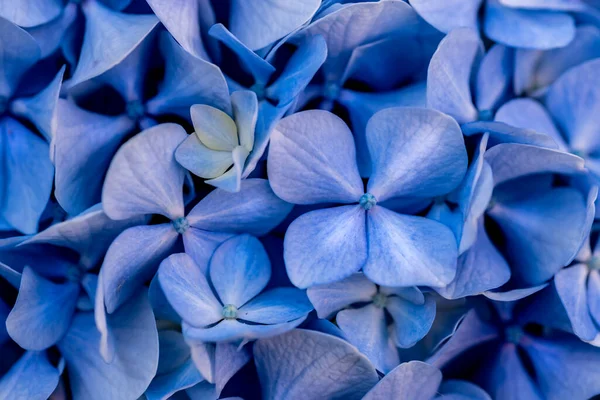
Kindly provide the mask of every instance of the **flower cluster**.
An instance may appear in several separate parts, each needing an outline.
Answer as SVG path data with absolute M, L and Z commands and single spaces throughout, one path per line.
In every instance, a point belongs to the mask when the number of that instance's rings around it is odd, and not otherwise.
M 356 399 L 585 400 L 600 394 L 600 213 L 596 214 L 600 166 L 600 1 L 589 0 L 0 0 L 0 399 L 55 400 Z

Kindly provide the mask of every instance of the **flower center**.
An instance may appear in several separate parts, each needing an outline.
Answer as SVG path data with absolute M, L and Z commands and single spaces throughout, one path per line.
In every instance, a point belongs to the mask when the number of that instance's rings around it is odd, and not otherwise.
M 78 266 L 69 266 L 66 272 L 66 279 L 70 281 L 71 282 L 80 282 L 83 276 L 82 271 Z
M 222 311 L 222 315 L 224 319 L 229 319 L 227 320 L 235 319 L 237 318 L 237 314 L 238 310 L 237 307 L 231 304 L 228 304 L 223 307 Z
M 518 344 L 521 340 L 524 334 L 524 333 L 521 327 L 517 325 L 511 325 L 505 328 L 505 337 L 507 341 L 514 344 Z
M 365 210 L 369 210 L 377 204 L 377 202 L 376 197 L 369 193 L 364 193 L 359 200 L 359 205 Z
M 387 303 L 387 296 L 384 294 L 379 292 L 373 296 L 372 299 L 374 305 L 379 308 L 385 308 L 385 307 Z
M 257 100 L 260 101 L 264 99 L 266 95 L 266 89 L 264 85 L 265 84 L 257 83 L 259 82 L 253 84 L 250 88 L 250 90 L 254 92 L 257 96 Z
M 144 116 L 145 112 L 145 108 L 143 104 L 142 104 L 140 100 L 135 100 L 127 103 L 126 108 L 126 112 L 129 117 L 133 120 L 137 120 Z
M 188 221 L 185 217 L 181 217 L 174 220 L 173 219 L 172 224 L 177 233 L 181 234 L 185 233 L 190 226 L 189 222 Z
M 598 256 L 592 256 L 586 263 L 590 269 L 595 270 L 600 270 L 600 257 Z
M 481 121 L 491 121 L 493 118 L 493 111 L 491 110 L 483 110 L 479 111 L 478 119 Z
M 341 89 L 339 85 L 335 82 L 330 82 L 324 85 L 323 94 L 325 98 L 332 101 L 336 100 L 339 97 Z

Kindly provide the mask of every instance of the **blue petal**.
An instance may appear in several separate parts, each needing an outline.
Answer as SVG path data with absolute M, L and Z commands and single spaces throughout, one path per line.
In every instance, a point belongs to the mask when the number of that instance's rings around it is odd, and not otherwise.
M 19 27 L 0 17 L 0 42 L 2 46 L 3 57 L 0 63 L 0 95 L 8 99 L 17 88 L 19 81 L 24 73 L 40 59 L 40 49 L 34 38 L 28 33 Z M 1 5 L 6 5 L 12 8 L 12 4 L 9 5 L 10 1 L 3 1 Z M 23 9 L 20 4 L 16 9 Z
M 369 180 L 367 190 L 380 202 L 395 197 L 405 196 L 422 197 L 434 197 L 448 193 L 461 182 L 466 172 L 468 161 L 463 139 L 459 126 L 453 119 L 435 110 L 397 107 L 380 111 L 371 118 L 366 129 L 367 142 L 372 161 L 372 174 Z
M 69 248 L 77 252 L 82 257 L 79 261 L 81 265 L 90 269 L 102 259 L 113 240 L 124 230 L 132 226 L 141 224 L 145 222 L 143 218 L 138 218 L 120 221 L 110 220 L 103 211 L 100 203 L 79 215 L 53 225 L 24 242 L 24 244 L 49 244 Z
M 420 82 L 412 85 L 408 85 L 396 90 L 375 93 L 371 92 L 359 92 L 346 89 L 342 89 L 338 101 L 346 107 L 349 111 L 352 124 L 356 147 L 358 168 L 361 176 L 366 177 L 370 176 L 372 163 L 367 144 L 365 131 L 369 119 L 377 112 L 386 108 L 403 106 L 406 107 L 426 107 L 426 86 L 425 82 Z
M 472 78 L 483 55 L 483 44 L 476 31 L 465 28 L 461 28 L 452 31 L 441 42 L 429 65 L 427 84 L 427 98 L 428 106 L 452 116 L 460 124 L 473 121 L 478 118 L 478 111 L 474 106 L 470 87 Z
M 294 114 L 280 121 L 271 135 L 268 163 L 269 181 L 275 193 L 284 200 L 297 204 L 312 204 L 328 202 L 345 203 L 357 202 L 363 193 L 363 185 L 358 172 L 355 155 L 355 148 L 352 134 L 344 122 L 338 117 L 326 111 L 312 110 Z
M 369 281 L 363 274 L 358 273 L 352 275 L 345 279 L 340 281 L 325 285 L 312 286 L 307 290 L 307 294 L 319 317 L 325 319 L 330 318 L 338 311 L 354 303 L 365 302 L 371 301 L 372 297 L 377 293 L 376 285 Z
M 537 132 L 545 134 L 551 137 L 555 142 L 560 150 L 567 151 L 567 146 L 564 139 L 554 124 L 551 117 L 543 106 L 535 100 L 528 98 L 517 98 L 506 103 L 496 112 L 495 120 L 519 128 L 532 129 Z
M 68 3 L 64 8 L 59 16 L 48 23 L 29 28 L 27 30 L 34 38 L 38 44 L 41 50 L 41 58 L 43 59 L 48 57 L 54 53 L 61 45 L 64 36 L 67 31 L 72 25 L 76 19 L 77 15 L 77 5 L 73 3 Z
M 146 108 L 149 113 L 155 115 L 175 113 L 187 119 L 189 118 L 189 108 L 195 104 L 206 104 L 217 108 L 229 113 L 231 108 L 227 84 L 223 75 L 219 68 L 213 64 L 187 52 L 180 46 L 167 34 L 163 34 L 160 39 L 160 47 L 166 61 L 165 77 L 157 95 L 146 102 Z
M 209 31 L 209 35 L 221 42 L 229 48 L 239 57 L 242 68 L 252 75 L 257 83 L 265 86 L 270 77 L 275 71 L 275 67 L 274 67 L 251 50 L 221 24 L 220 23 L 212 26 Z
M 62 11 L 63 3 L 61 0 L 24 0 L 17 3 L 10 0 L 4 0 L 0 2 L 0 16 L 8 20 L 17 25 L 24 27 L 32 27 L 38 25 L 44 24 L 59 16 Z
M 259 295 L 251 300 L 239 309 L 239 318 L 246 321 L 264 324 L 276 324 L 291 321 L 306 316 L 313 308 L 304 291 L 295 288 L 281 287 L 269 290 Z
M 114 11 L 97 2 L 87 2 L 82 5 L 86 20 L 85 34 L 80 57 L 73 75 L 68 84 L 71 87 L 100 75 L 121 62 L 137 47 L 159 22 L 158 18 L 151 14 L 126 14 Z
M 311 211 L 294 220 L 287 230 L 284 243 L 284 255 L 287 272 L 292 283 L 301 288 L 306 288 L 314 285 L 334 282 L 345 278 L 360 270 L 367 258 L 367 251 L 365 217 L 365 212 L 359 205 L 337 207 L 328 209 Z
M 255 363 L 265 398 L 329 398 L 360 399 L 378 380 L 376 370 L 358 350 L 341 339 L 315 331 L 295 330 L 284 335 L 259 341 L 254 346 Z
M 48 141 L 53 137 L 56 131 L 58 122 L 57 119 L 57 106 L 60 90 L 65 69 L 64 65 L 52 81 L 47 86 L 32 97 L 15 99 L 10 105 L 12 112 L 19 116 L 25 117 L 35 125 Z
M 244 0 L 233 0 L 231 6 L 230 26 L 232 32 L 236 37 L 253 51 L 266 47 L 297 29 L 310 20 L 319 8 L 321 2 L 317 0 L 302 0 L 291 3 L 285 0 L 258 0 L 251 4 Z
M 532 338 L 524 347 L 532 362 L 538 384 L 543 397 L 549 400 L 555 400 L 567 398 L 589 398 L 600 392 L 599 370 L 595 367 L 600 361 L 600 349 L 585 343 L 573 337 L 567 337 L 553 342 L 539 338 Z
M 256 95 L 253 91 L 247 90 L 240 90 L 232 93 L 231 96 L 232 114 L 237 128 L 237 132 L 240 146 L 244 147 L 248 152 L 252 151 L 254 144 L 254 138 L 258 116 L 258 100 Z
M 478 30 L 478 15 L 482 0 L 449 0 L 441 3 L 435 0 L 409 0 L 410 3 L 418 14 L 430 24 L 442 32 L 447 33 L 456 28 L 465 27 Z
M 26 267 L 23 272 L 17 300 L 6 321 L 7 331 L 20 346 L 28 350 L 43 350 L 57 343 L 66 332 L 69 327 L 77 302 L 79 291 L 79 285 L 71 281 L 64 284 L 56 284 L 39 276 L 31 268 Z
M 327 48 L 326 43 L 322 36 L 316 36 L 310 38 L 300 46 L 292 56 L 285 66 L 281 74 L 274 83 L 267 87 L 266 94 L 268 98 L 277 100 L 279 105 L 286 105 L 293 101 L 308 84 L 324 62 L 327 56 Z
M 214 381 L 217 394 L 220 394 L 230 379 L 244 366 L 253 358 L 248 345 L 241 348 L 235 344 L 223 343 L 219 343 L 215 345 L 214 374 Z
M 240 235 L 227 240 L 218 247 L 211 258 L 209 270 L 212 285 L 223 305 L 231 304 L 239 308 L 256 296 L 266 287 L 271 275 L 271 266 L 269 258 L 262 244 L 255 237 L 248 235 Z
M 442 375 L 439 369 L 426 363 L 419 361 L 410 361 L 412 362 L 402 363 L 388 374 L 369 391 L 363 400 L 404 399 L 425 400 L 434 399 L 442 379 Z
M 536 400 L 540 400 L 543 398 L 540 394 L 535 381 L 531 378 L 529 373 L 524 365 L 518 352 L 518 348 L 512 343 L 506 343 L 499 349 L 492 362 L 487 380 L 485 387 L 495 399 L 507 399 L 518 398 Z
M 514 289 L 502 292 L 488 291 L 481 293 L 486 297 L 497 302 L 513 302 L 522 299 L 540 291 L 549 285 L 545 283 L 537 286 L 522 288 Z
M 600 64 L 600 60 L 596 59 L 582 64 L 569 70 L 558 79 L 550 88 L 547 94 L 546 101 L 548 109 L 561 128 L 567 139 L 571 148 L 586 153 L 594 152 L 600 150 L 600 141 L 595 133 L 593 126 L 595 122 L 600 103 L 600 80 L 597 71 Z
M 249 153 L 243 146 L 236 146 L 231 153 L 233 161 L 233 165 L 231 169 L 222 175 L 204 182 L 206 183 L 229 192 L 238 192 L 241 188 L 241 181 L 244 165 Z
M 145 214 L 161 214 L 173 220 L 184 216 L 183 194 L 182 190 L 186 171 L 176 161 L 174 155 L 176 149 L 187 136 L 185 130 L 179 125 L 168 123 L 155 126 L 140 133 L 123 145 L 113 158 L 105 179 L 102 195 L 103 208 L 108 216 L 113 219 L 124 219 Z
M 478 386 L 470 382 L 458 380 L 447 380 L 440 385 L 439 391 L 443 397 L 452 400 L 491 400 L 491 397 L 482 389 Z
M 595 271 L 590 271 L 587 284 L 588 300 L 589 310 L 596 324 L 600 325 L 600 304 L 597 300 L 600 296 L 600 274 L 597 270 Z
M 182 253 L 169 256 L 161 263 L 158 273 L 160 283 L 165 295 L 173 307 L 186 322 L 197 327 L 203 327 L 217 322 L 223 318 L 221 312 L 222 306 L 215 296 L 204 274 L 188 255 Z
M 511 273 L 509 266 L 502 256 L 491 242 L 487 234 L 483 225 L 483 219 L 478 225 L 476 235 L 476 239 L 471 248 L 461 255 L 458 260 L 457 273 L 455 278 L 447 287 L 436 289 L 439 294 L 448 299 L 456 299 L 468 296 L 476 295 L 486 291 L 500 287 L 509 280 Z
M 224 174 L 233 164 L 232 152 L 228 151 L 214 150 L 203 144 L 196 133 L 192 133 L 181 144 L 177 149 L 175 155 L 177 162 L 196 176 L 207 179 L 218 177 Z
M 235 234 L 228 233 L 207 231 L 194 228 L 189 228 L 183 235 L 183 239 L 185 251 L 194 261 L 205 274 L 208 270 L 209 261 L 217 247 L 222 243 L 233 236 Z
M 162 224 L 149 226 L 138 226 L 126 229 L 113 241 L 106 254 L 102 267 L 102 272 L 105 278 L 103 284 L 106 308 L 109 313 L 113 312 L 128 298 L 148 280 L 152 277 L 158 265 L 172 250 L 176 242 L 178 235 L 171 224 Z
M 210 193 L 191 210 L 187 217 L 191 227 L 214 232 L 248 233 L 257 236 L 264 235 L 281 223 L 293 206 L 278 198 L 271 189 L 267 180 L 259 179 L 247 179 L 242 181 L 240 192 L 232 193 L 219 189 L 214 190 Z
M 492 121 L 477 121 L 464 124 L 461 127 L 462 131 L 465 136 L 470 136 L 477 135 L 481 133 L 487 133 L 495 142 L 504 143 L 513 143 L 534 145 L 539 147 L 556 148 L 557 146 L 553 138 L 544 133 L 539 133 L 530 129 L 524 129 L 512 126 L 502 122 Z
M 0 378 L 0 398 L 12 399 L 45 400 L 49 398 L 59 383 L 60 375 L 59 371 L 54 367 L 50 363 L 45 352 L 38 352 L 28 351 L 19 359 L 5 375 Z
M 412 302 L 393 296 L 388 298 L 386 308 L 393 318 L 394 324 L 394 329 L 393 331 L 396 345 L 403 348 L 407 348 L 411 347 L 428 333 L 434 321 L 436 313 L 436 304 L 433 296 L 426 296 L 424 304 L 415 304 Z
M 388 327 L 383 309 L 379 308 L 372 304 L 369 304 L 363 307 L 355 309 L 348 309 L 340 311 L 336 317 L 336 322 L 344 334 L 349 343 L 357 347 L 359 351 L 365 355 L 379 371 L 386 373 L 398 365 L 400 361 L 398 353 L 393 341 L 390 337 L 388 331 Z
M 377 207 L 367 212 L 368 250 L 368 258 L 364 268 L 365 275 L 375 283 L 391 286 L 406 286 L 425 285 L 438 287 L 444 286 L 451 282 L 456 273 L 457 245 L 452 231 L 440 223 L 422 217 L 397 214 L 382 207 Z
M 522 10 L 506 7 L 495 1 L 487 1 L 486 5 L 484 23 L 484 30 L 486 35 L 495 41 L 513 47 L 526 48 L 544 50 L 566 46 L 575 36 L 575 22 L 573 17 L 565 13 L 540 10 Z
M 158 275 L 155 275 L 149 286 L 149 300 L 152 306 L 156 319 L 170 321 L 180 324 L 181 322 L 181 318 L 169 303 L 161 287 L 158 279 Z M 100 304 L 104 304 L 104 300 L 101 300 Z
M 108 364 L 98 352 L 100 334 L 95 326 L 93 313 L 80 313 L 76 314 L 69 330 L 58 346 L 66 361 L 71 390 L 74 398 L 96 400 L 109 398 L 126 400 L 140 397 L 149 385 L 157 370 L 159 346 L 155 320 L 145 291 L 141 291 L 115 313 L 108 317 L 109 332 L 115 344 L 115 358 Z
M 198 0 L 147 0 L 148 4 L 164 26 L 168 31 L 187 52 L 199 58 L 208 59 L 202 40 L 200 20 L 201 16 L 200 10 L 202 6 Z
M 506 254 L 509 260 L 514 278 L 531 285 L 536 285 L 544 282 L 552 277 L 563 266 L 569 263 L 574 257 L 583 243 L 582 233 L 586 224 L 586 203 L 581 193 L 574 189 L 568 188 L 555 188 L 542 193 L 533 193 L 527 199 L 508 201 L 496 204 L 487 214 L 497 222 L 504 233 Z
M 323 66 L 325 81 L 341 84 L 352 53 L 356 47 L 376 41 L 388 35 L 413 29 L 418 28 L 418 17 L 409 5 L 404 2 L 397 1 L 385 2 L 362 2 L 354 4 L 349 4 L 317 19 L 293 37 L 293 42 L 300 42 L 304 39 L 318 35 L 322 35 L 327 42 L 328 56 Z
M 483 111 L 492 110 L 496 109 L 507 96 L 509 92 L 514 65 L 513 54 L 513 50 L 502 45 L 497 44 L 490 48 L 481 61 L 479 69 L 477 72 L 477 79 L 475 95 L 475 103 L 478 110 Z
M 184 337 L 194 340 L 198 340 L 204 342 L 228 342 L 247 341 L 262 338 L 280 335 L 295 328 L 303 322 L 305 318 L 301 318 L 287 322 L 277 324 L 265 325 L 252 325 L 243 323 L 233 319 L 223 320 L 212 327 L 208 328 L 196 328 L 184 323 L 183 328 Z
M 450 337 L 448 341 L 443 344 L 427 361 L 433 365 L 441 368 L 443 367 L 466 351 L 478 345 L 489 342 L 498 338 L 499 334 L 496 328 L 482 321 L 478 316 L 475 310 L 472 308 L 460 322 L 458 326 Z
M 53 166 L 48 156 L 49 152 L 47 143 L 28 129 L 12 118 L 5 117 L 0 120 L 0 146 L 3 150 L 3 162 L 0 168 L 0 175 L 2 179 L 0 186 L 0 216 L 15 229 L 27 234 L 36 233 L 39 220 L 49 199 L 54 172 Z
M 599 332 L 593 321 L 588 304 L 588 298 L 594 301 L 598 300 L 589 296 L 587 288 L 588 272 L 587 266 L 583 264 L 577 264 L 573 266 L 562 270 L 555 275 L 554 284 L 558 294 L 570 320 L 574 333 L 583 340 L 590 341 L 594 339 Z
M 55 195 L 59 203 L 64 209 L 73 214 L 78 214 L 100 201 L 104 175 L 114 154 L 123 139 L 135 126 L 134 122 L 125 116 L 119 117 L 111 117 L 93 113 L 84 110 L 67 100 L 59 99 L 57 106 L 57 125 L 52 144 L 53 158 L 56 168 L 56 186 Z

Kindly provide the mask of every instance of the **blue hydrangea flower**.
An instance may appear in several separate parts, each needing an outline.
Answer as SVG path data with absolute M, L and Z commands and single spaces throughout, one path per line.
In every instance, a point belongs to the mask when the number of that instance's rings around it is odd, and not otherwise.
M 261 243 L 255 238 L 249 235 L 240 235 L 227 240 L 215 250 L 208 267 L 208 277 L 204 274 L 205 269 L 199 266 L 186 254 L 174 254 L 161 263 L 158 274 L 160 283 L 165 295 L 175 310 L 181 315 L 184 335 L 188 338 L 205 342 L 235 341 L 248 340 L 279 334 L 291 329 L 300 324 L 313 309 L 304 292 L 295 288 L 275 288 L 262 293 L 269 280 L 271 273 L 270 261 Z
M 102 267 L 103 293 L 107 311 L 111 313 L 138 288 L 154 275 L 159 263 L 175 250 L 179 237 L 183 239 L 184 248 L 199 265 L 204 265 L 219 244 L 237 233 L 266 234 L 281 222 L 290 211 L 291 206 L 276 197 L 265 180 L 259 179 L 244 180 L 240 192 L 233 194 L 218 189 L 212 192 L 186 214 L 184 207 L 183 189 L 186 172 L 175 160 L 175 150 L 188 136 L 181 126 L 173 124 L 162 124 L 141 132 L 121 147 L 113 159 L 103 187 L 103 209 L 110 218 L 120 220 L 143 216 L 160 215 L 167 218 L 168 222 L 131 227 L 118 236 L 108 249 Z
M 329 318 L 334 317 L 345 338 L 367 356 L 377 369 L 386 373 L 398 365 L 400 361 L 396 346 L 404 348 L 411 347 L 428 333 L 435 316 L 435 302 L 431 296 L 422 294 L 417 288 L 402 288 L 380 287 L 372 283 L 362 274 L 355 274 L 343 280 L 332 284 L 314 286 L 308 289 L 307 293 L 320 318 Z M 392 326 L 387 322 L 391 316 Z
M 537 399 L 589 398 L 600 391 L 597 369 L 593 367 L 599 362 L 600 349 L 581 341 L 572 335 L 543 329 L 527 323 L 527 316 L 519 311 L 519 304 L 512 303 L 496 304 L 488 304 L 481 308 L 480 314 L 474 309 L 468 312 L 451 337 L 428 361 L 451 376 L 467 378 L 477 383 L 490 394 L 492 398 L 501 400 L 518 398 Z M 536 313 L 543 314 L 550 310 L 542 308 L 537 308 Z
M 484 292 L 494 298 L 516 299 L 532 293 L 519 290 L 529 288 L 535 292 L 575 257 L 581 247 L 590 228 L 595 213 L 594 204 L 597 189 L 588 185 L 581 186 L 576 179 L 585 175 L 581 159 L 561 151 L 514 143 L 502 143 L 487 149 L 487 136 L 483 136 L 474 164 L 480 171 L 477 179 L 471 186 L 475 188 L 461 200 L 471 204 L 465 220 L 476 222 L 464 227 L 463 234 L 469 235 L 471 246 L 459 259 L 456 280 L 438 292 L 448 298 L 457 298 Z M 456 216 L 446 211 L 434 216 L 451 225 L 456 222 Z M 509 285 L 503 286 L 503 293 L 485 292 L 504 284 L 510 279 Z M 563 176 L 566 185 L 554 185 L 555 176 Z M 491 234 L 496 229 L 500 234 Z
M 297 204 L 349 204 L 343 206 L 311 211 L 294 220 L 286 232 L 284 254 L 288 274 L 293 284 L 302 288 L 341 280 L 362 269 L 369 279 L 381 285 L 406 286 L 423 285 L 444 286 L 454 278 L 457 252 L 455 238 L 446 226 L 425 218 L 397 213 L 386 207 L 399 207 L 416 199 L 422 201 L 448 193 L 460 183 L 466 170 L 467 158 L 460 128 L 452 118 L 433 110 L 410 108 L 389 108 L 374 115 L 367 126 L 367 140 L 372 161 L 372 174 L 365 189 L 358 173 L 352 133 L 341 119 L 328 112 L 317 110 L 301 112 L 285 118 L 277 126 L 272 135 L 268 161 L 269 181 L 275 193 L 286 201 Z M 396 198 L 400 198 L 400 204 L 385 202 Z
M 566 46 L 575 36 L 575 21 L 579 13 L 598 13 L 594 6 L 582 1 L 515 0 L 453 0 L 440 3 L 435 0 L 410 0 L 410 3 L 425 20 L 441 31 L 447 33 L 457 27 L 466 27 L 477 30 L 481 23 L 484 34 L 494 41 L 508 46 L 515 47 L 542 50 Z M 480 9 L 483 9 L 483 19 L 479 21 Z

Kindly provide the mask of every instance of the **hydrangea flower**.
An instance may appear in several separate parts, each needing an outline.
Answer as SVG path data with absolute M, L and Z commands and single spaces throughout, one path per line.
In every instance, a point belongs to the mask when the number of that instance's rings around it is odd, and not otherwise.
M 515 47 L 541 50 L 562 47 L 568 44 L 573 38 L 575 34 L 575 24 L 578 13 L 598 14 L 595 6 L 582 1 L 513 0 L 454 0 L 440 3 L 435 0 L 410 0 L 410 3 L 425 20 L 444 33 L 448 33 L 454 28 L 465 27 L 477 30 L 481 22 L 484 34 L 494 41 L 508 46 Z M 480 9 L 483 9 L 483 19 L 479 21 Z
M 231 96 L 233 120 L 228 114 L 214 107 L 203 105 L 193 105 L 190 111 L 195 131 L 178 148 L 175 154 L 177 161 L 184 167 L 196 175 L 206 179 L 205 183 L 233 192 L 239 191 L 241 186 L 241 179 L 247 177 L 253 169 L 246 168 L 246 160 L 254 148 L 254 134 L 257 120 L 258 108 L 258 103 L 255 92 L 250 91 L 236 91 Z
M 427 333 L 435 317 L 435 301 L 428 295 L 424 295 L 416 288 L 404 288 L 378 287 L 361 274 L 355 274 L 343 280 L 332 284 L 314 286 L 308 289 L 307 293 L 320 318 L 329 318 L 334 317 L 345 338 L 367 356 L 377 369 L 386 373 L 398 365 L 400 361 L 396 346 L 406 348 L 411 347 Z M 387 323 L 391 316 L 392 325 Z
M 392 108 L 378 112 L 367 125 L 367 140 L 371 154 L 373 172 L 365 189 L 358 173 L 352 134 L 343 121 L 329 112 L 317 110 L 301 112 L 285 118 L 277 126 L 272 135 L 268 161 L 269 181 L 275 193 L 284 200 L 297 204 L 339 203 L 348 205 L 311 211 L 294 220 L 286 232 L 284 254 L 288 274 L 293 284 L 302 288 L 341 280 L 362 269 L 367 277 L 375 283 L 388 286 L 406 286 L 421 285 L 444 286 L 454 278 L 457 252 L 455 238 L 446 226 L 425 218 L 397 213 L 386 208 L 386 201 L 399 197 L 405 201 L 425 200 L 448 193 L 460 183 L 466 170 L 467 158 L 460 128 L 452 118 L 433 110 L 410 108 Z
M 556 332 L 542 332 L 533 325 L 527 325 L 527 315 L 522 313 L 518 303 L 495 303 L 483 305 L 479 314 L 475 309 L 468 312 L 451 337 L 428 361 L 450 376 L 468 378 L 478 383 L 495 399 L 533 398 L 560 399 L 567 397 L 578 398 L 588 398 L 599 391 L 598 371 L 594 368 L 600 356 L 600 349 L 580 341 L 572 335 Z M 548 310 L 538 309 L 536 313 L 543 314 Z
M 249 235 L 234 236 L 220 245 L 211 257 L 208 269 L 197 266 L 187 254 L 175 254 L 163 261 L 159 269 L 159 280 L 166 297 L 174 308 L 181 315 L 184 337 L 205 342 L 235 341 L 248 340 L 279 334 L 292 329 L 303 321 L 312 308 L 304 292 L 295 288 L 275 288 L 262 293 L 269 280 L 271 273 L 270 261 L 261 243 L 255 238 Z
M 183 187 L 186 171 L 175 160 L 175 150 L 188 137 L 183 128 L 175 124 L 161 124 L 139 133 L 120 148 L 111 163 L 103 188 L 103 209 L 110 218 L 117 220 L 161 214 L 164 222 L 152 225 L 140 225 L 127 229 L 116 238 L 108 249 L 102 268 L 104 302 L 110 314 L 148 279 L 153 276 L 160 262 L 175 250 L 179 237 L 183 239 L 184 248 L 199 265 L 204 265 L 219 244 L 237 233 L 265 234 L 280 223 L 290 210 L 291 206 L 275 196 L 264 179 L 245 180 L 239 193 L 233 194 L 218 189 L 201 200 L 193 209 L 186 213 L 184 207 Z

